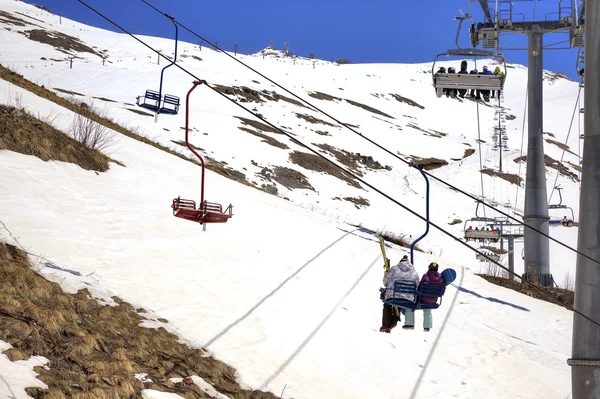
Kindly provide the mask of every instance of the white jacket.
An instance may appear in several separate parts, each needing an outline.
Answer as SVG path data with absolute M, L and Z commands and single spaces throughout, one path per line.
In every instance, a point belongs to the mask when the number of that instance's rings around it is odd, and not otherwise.
M 416 297 L 412 294 L 396 293 L 394 297 L 394 282 L 400 280 L 410 282 L 415 282 L 417 288 L 420 281 L 419 276 L 413 265 L 408 261 L 401 262 L 396 265 L 392 266 L 383 278 L 383 283 L 386 288 L 385 297 L 386 300 L 391 298 L 398 299 L 406 299 L 410 301 L 414 301 Z

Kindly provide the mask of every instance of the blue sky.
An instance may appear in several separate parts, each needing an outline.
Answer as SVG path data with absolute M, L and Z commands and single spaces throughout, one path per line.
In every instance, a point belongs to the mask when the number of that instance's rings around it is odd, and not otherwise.
M 435 55 L 455 47 L 454 40 L 458 23 L 452 19 L 460 9 L 468 13 L 468 0 L 420 0 L 416 1 L 394 0 L 365 1 L 359 0 L 270 0 L 249 1 L 223 0 L 206 2 L 195 0 L 149 0 L 152 4 L 211 41 L 219 41 L 222 49 L 233 50 L 233 43 L 239 43 L 238 51 L 246 53 L 251 50 L 255 52 L 267 46 L 272 39 L 276 48 L 283 48 L 284 42 L 289 42 L 291 53 L 306 56 L 313 52 L 318 59 L 346 58 L 356 63 L 415 63 L 432 61 Z M 169 21 L 139 0 L 86 0 L 86 2 L 123 26 L 140 34 L 168 37 L 174 36 L 174 30 Z M 116 30 L 76 0 L 25 0 L 46 7 L 69 18 L 98 27 Z M 574 79 L 575 75 L 577 50 L 556 50 L 544 52 L 544 68 L 566 73 Z M 515 12 L 524 13 L 526 20 L 531 20 L 535 8 L 536 18 L 542 18 L 548 12 L 558 11 L 558 0 L 548 0 L 541 2 L 515 3 Z M 524 35 L 504 35 L 501 40 L 501 46 L 527 47 Z M 508 61 L 527 64 L 527 51 L 504 51 Z M 568 39 L 567 34 L 557 35 L 545 35 L 545 45 Z M 472 4 L 472 12 L 480 22 L 482 14 L 477 2 Z M 467 31 L 464 27 L 461 38 L 461 46 L 469 47 Z M 180 32 L 181 38 L 187 41 L 198 42 L 192 35 Z

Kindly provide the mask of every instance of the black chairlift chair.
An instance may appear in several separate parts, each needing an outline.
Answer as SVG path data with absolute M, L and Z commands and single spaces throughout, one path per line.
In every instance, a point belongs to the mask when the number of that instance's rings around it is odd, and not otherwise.
M 159 91 L 150 90 L 146 90 L 145 95 L 136 97 L 136 104 L 141 107 L 156 113 L 156 121 L 160 113 L 174 115 L 178 114 L 180 103 L 179 97 L 166 94 L 162 96 L 163 80 L 165 70 L 175 64 L 177 60 L 178 44 L 178 26 L 173 17 L 166 15 L 174 24 L 176 33 L 175 38 L 175 48 L 174 57 L 171 63 L 162 68 L 159 86 Z
M 574 212 L 572 208 L 566 205 L 562 205 L 562 196 L 561 192 L 562 188 L 556 185 L 555 189 L 559 194 L 559 204 L 548 204 L 548 209 L 566 209 L 570 210 L 571 216 L 570 220 L 566 215 L 563 219 L 555 218 L 551 217 L 549 221 L 549 226 L 555 226 L 572 227 L 574 222 Z

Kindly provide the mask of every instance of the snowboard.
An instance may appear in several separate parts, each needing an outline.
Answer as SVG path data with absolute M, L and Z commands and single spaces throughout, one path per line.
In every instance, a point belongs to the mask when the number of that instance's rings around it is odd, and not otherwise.
M 453 269 L 449 268 L 442 271 L 441 275 L 443 279 L 445 285 L 449 285 L 450 284 L 456 279 L 457 275 L 456 271 Z

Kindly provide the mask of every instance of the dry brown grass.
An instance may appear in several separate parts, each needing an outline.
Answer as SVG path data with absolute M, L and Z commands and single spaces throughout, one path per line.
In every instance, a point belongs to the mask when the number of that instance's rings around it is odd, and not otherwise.
M 336 127 L 336 125 L 326 121 L 320 119 L 310 115 L 306 114 L 295 113 L 296 117 L 297 117 L 306 121 L 312 124 L 322 124 L 327 126 Z
M 468 157 L 474 154 L 475 153 L 475 149 L 469 148 L 471 149 L 466 149 L 464 152 L 463 159 Z
M 290 161 L 306 169 L 322 173 L 326 173 L 339 179 L 354 187 L 362 189 L 362 187 L 354 178 L 332 164 L 328 162 L 319 156 L 311 153 L 307 153 L 298 151 L 295 151 L 290 154 Z
M 578 156 L 572 151 L 571 151 L 569 146 L 555 140 L 551 139 L 545 139 L 546 142 L 550 144 L 552 144 L 560 148 L 561 149 L 566 151 L 573 155 Z
M 410 156 L 411 161 L 415 164 L 422 167 L 426 170 L 431 170 L 439 168 L 448 164 L 448 162 L 442 159 L 432 157 L 428 158 L 423 158 L 414 156 Z
M 322 100 L 331 101 L 335 100 L 340 101 L 342 101 L 342 98 L 337 97 L 324 93 L 320 92 L 316 91 L 318 92 L 310 92 L 309 95 L 311 97 Z
M 579 176 L 569 170 L 569 168 L 562 163 L 545 154 L 544 159 L 545 166 L 556 170 L 562 175 L 576 182 L 580 181 L 579 180 Z M 522 162 L 527 163 L 527 156 L 521 156 L 514 159 L 516 163 Z M 573 164 L 567 161 L 571 165 L 577 170 L 580 171 Z
M 291 190 L 296 189 L 307 189 L 315 191 L 308 179 L 305 175 L 298 171 L 287 167 L 275 166 L 274 169 L 263 167 L 259 175 L 269 182 L 274 181 Z M 277 188 L 272 186 L 271 190 L 276 192 L 273 193 L 277 195 Z
M 42 29 L 35 29 L 23 32 L 23 34 L 31 40 L 41 43 L 49 45 L 63 52 L 69 53 L 69 51 L 81 52 L 85 52 L 100 56 L 101 54 L 97 52 L 77 38 L 57 31 L 49 31 Z
M 425 107 L 412 100 L 399 95 L 398 94 L 390 93 L 390 95 L 398 101 L 402 103 L 405 103 L 411 106 L 412 106 L 416 107 L 420 109 L 424 109 Z
M 156 389 L 161 391 L 178 393 L 184 397 L 193 399 L 207 397 L 193 386 L 185 387 L 169 382 L 168 378 L 183 377 L 195 374 L 211 382 L 217 390 L 233 398 L 275 398 L 271 393 L 244 390 L 237 384 L 235 369 L 211 357 L 205 357 L 204 351 L 187 347 L 179 342 L 179 338 L 164 328 L 152 329 L 140 327 L 143 317 L 136 313 L 132 306 L 116 297 L 112 298 L 120 305 L 114 307 L 104 306 L 92 298 L 88 290 L 82 290 L 74 295 L 64 293 L 58 284 L 47 281 L 33 270 L 27 259 L 26 254 L 14 247 L 0 243 L 0 339 L 11 344 L 14 348 L 4 352 L 11 360 L 24 360 L 36 354 L 50 359 L 50 368 L 36 367 L 39 379 L 48 385 L 48 389 L 28 388 L 27 393 L 34 398 L 139 398 L 141 389 Z M 134 377 L 134 373 L 147 373 L 154 383 L 143 383 Z
M 507 181 L 512 184 L 519 185 L 519 187 L 522 183 L 523 179 L 519 176 L 515 174 L 504 173 L 489 169 L 484 169 L 479 172 L 491 176 L 496 176 L 502 179 Z
M 8 150 L 28 155 L 33 155 L 45 161 L 53 160 L 73 163 L 86 170 L 91 170 L 103 172 L 108 170 L 111 159 L 98 150 L 89 148 L 48 124 L 38 119 L 21 109 L 0 105 L 0 150 Z
M 371 156 L 362 155 L 359 153 L 353 153 L 342 149 L 338 149 L 328 144 L 312 144 L 319 148 L 324 152 L 332 155 L 343 165 L 347 167 L 360 176 L 363 176 L 363 172 L 359 169 L 363 167 L 372 170 L 392 170 L 392 167 L 387 165 L 383 166 Z
M 284 149 L 289 149 L 289 147 L 285 144 L 275 139 L 257 131 L 244 127 L 237 127 L 241 130 L 263 139 L 261 141 L 266 143 L 277 148 Z
M 543 300 L 552 303 L 561 305 L 564 304 L 571 306 L 574 304 L 574 292 L 566 289 L 557 288 L 539 287 L 541 288 L 552 296 L 554 300 L 550 300 L 547 296 L 542 294 L 537 290 L 526 284 L 523 284 L 519 279 L 513 280 L 501 277 L 497 277 L 481 274 L 476 274 L 491 283 L 519 292 L 537 299 Z
M 333 200 L 343 200 L 352 203 L 358 210 L 362 207 L 366 207 L 370 206 L 370 203 L 368 199 L 358 196 L 360 197 L 344 197 L 342 198 L 338 197 L 334 197 Z
M 192 159 L 157 142 L 141 135 L 136 132 L 121 125 L 106 117 L 99 115 L 92 107 L 84 107 L 60 96 L 53 92 L 26 79 L 22 76 L 1 65 L 0 66 L 0 78 L 40 96 L 76 113 L 80 114 L 119 133 L 166 152 L 179 158 L 195 164 L 199 166 L 199 161 Z M 251 186 L 242 174 L 209 157 L 206 157 L 207 161 L 206 168 L 223 176 L 246 185 Z
M 346 99 L 345 100 L 345 101 L 352 105 L 359 107 L 367 111 L 383 116 L 393 119 L 395 119 L 394 117 L 379 110 L 369 106 L 352 100 Z

